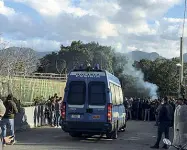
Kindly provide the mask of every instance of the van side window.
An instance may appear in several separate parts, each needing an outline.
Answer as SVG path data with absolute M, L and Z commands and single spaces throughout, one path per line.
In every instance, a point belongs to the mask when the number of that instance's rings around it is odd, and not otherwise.
M 120 103 L 120 95 L 118 86 L 115 86 L 115 90 L 116 98 L 116 104 L 119 105 Z
M 112 96 L 112 104 L 116 105 L 116 95 L 114 87 L 114 84 L 110 83 L 110 87 Z
M 69 85 L 68 97 L 67 100 L 68 104 L 73 105 L 83 105 L 85 102 L 86 89 L 86 85 L 84 81 L 72 81 Z
M 106 101 L 106 97 L 105 84 L 104 82 L 100 82 L 92 81 L 94 82 L 90 82 L 88 88 L 89 86 L 89 104 L 92 105 L 105 105 Z
M 120 99 L 120 103 L 123 104 L 123 96 L 122 89 L 123 88 L 119 87 Z

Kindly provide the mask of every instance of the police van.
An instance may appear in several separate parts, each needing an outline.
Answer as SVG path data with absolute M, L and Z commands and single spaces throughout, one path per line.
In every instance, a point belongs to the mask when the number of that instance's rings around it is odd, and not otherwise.
M 107 71 L 99 69 L 99 65 L 93 69 L 75 69 L 69 73 L 65 89 L 64 99 L 61 108 L 61 114 L 62 120 L 61 124 L 62 130 L 69 133 L 73 137 L 79 137 L 84 134 L 93 135 L 101 135 L 106 134 L 107 138 L 112 138 L 116 139 L 119 131 L 125 131 L 126 125 L 126 115 L 125 108 L 123 104 L 123 97 L 122 90 L 119 79 Z

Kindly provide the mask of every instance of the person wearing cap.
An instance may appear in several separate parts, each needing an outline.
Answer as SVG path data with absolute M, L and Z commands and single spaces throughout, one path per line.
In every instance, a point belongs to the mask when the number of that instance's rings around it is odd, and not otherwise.
M 164 132 L 165 136 L 165 138 L 169 139 L 169 129 L 171 125 L 172 117 L 171 111 L 172 111 L 170 107 L 172 106 L 169 105 L 168 98 L 166 97 L 164 98 L 159 110 L 158 115 L 158 125 L 157 140 L 154 146 L 151 146 L 151 148 L 155 149 L 159 149 L 159 144 L 161 140 L 163 132 Z M 163 148 L 166 149 L 167 149 L 167 145 L 164 144 Z
M 11 136 L 5 137 L 3 139 L 1 135 L 0 146 L 0 150 L 4 149 L 3 148 L 3 141 L 8 144 L 10 144 L 13 139 Z M 0 98 L 0 119 L 1 121 L 6 111 L 6 109 L 4 105 L 2 100 Z M 1 127 L 0 129 L 0 134 L 1 132 Z
M 13 137 L 13 141 L 12 139 L 11 144 L 14 144 L 15 142 L 14 124 L 14 122 L 15 114 L 18 113 L 18 110 L 16 105 L 14 101 L 13 100 L 13 95 L 11 94 L 10 93 L 7 97 L 6 101 L 4 103 L 6 110 L 4 115 L 2 119 L 2 135 L 4 139 L 6 137 L 7 125 L 11 126 L 10 127 L 10 133 L 11 135 L 9 136 Z M 7 144 L 5 143 L 7 142 L 3 141 L 4 146 Z

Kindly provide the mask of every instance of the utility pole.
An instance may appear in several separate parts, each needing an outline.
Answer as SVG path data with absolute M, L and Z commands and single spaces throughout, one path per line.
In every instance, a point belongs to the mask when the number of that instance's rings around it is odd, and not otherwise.
M 179 91 L 178 96 L 180 99 L 181 95 L 181 85 L 183 85 L 183 72 L 184 74 L 183 69 L 183 63 L 184 65 L 183 60 L 183 37 L 180 37 L 180 65 L 181 63 L 179 78 Z

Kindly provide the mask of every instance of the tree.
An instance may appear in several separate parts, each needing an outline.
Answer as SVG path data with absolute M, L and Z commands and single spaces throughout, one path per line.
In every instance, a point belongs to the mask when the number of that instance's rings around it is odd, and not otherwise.
M 146 96 L 150 96 L 150 93 L 153 88 L 156 93 L 156 84 L 158 87 L 158 91 L 161 96 L 169 95 L 173 95 L 173 96 L 177 95 L 178 83 L 179 74 L 177 72 L 176 64 L 180 61 L 176 58 L 171 60 L 165 59 L 157 59 L 153 61 L 144 59 L 134 62 L 128 58 L 125 54 L 120 53 L 116 53 L 114 49 L 109 46 L 103 46 L 96 42 L 84 43 L 80 41 L 74 41 L 68 46 L 61 45 L 59 52 L 55 53 L 54 52 L 44 57 L 40 61 L 41 65 L 39 66 L 38 71 L 43 72 L 58 73 L 62 73 L 64 68 L 66 68 L 68 72 L 76 66 L 78 67 L 81 63 L 85 65 L 89 63 L 93 66 L 96 64 L 100 64 L 101 68 L 108 71 L 112 73 L 119 78 L 121 83 L 124 90 L 124 96 L 139 96 L 143 97 Z M 184 70 L 187 75 L 187 64 L 184 65 Z
M 3 60 L 3 65 L 1 67 L 1 72 L 0 74 L 6 76 L 13 76 L 19 72 L 23 72 L 25 74 L 29 74 L 33 72 L 37 69 L 37 65 L 39 62 L 36 56 L 36 53 L 31 49 L 24 48 L 20 47 L 10 47 L 12 48 L 8 48 L 1 50 L 0 55 L 0 57 L 5 58 L 7 59 Z
M 59 67 L 59 63 L 56 62 L 63 61 L 66 63 L 60 63 L 62 65 L 61 67 L 62 69 L 63 64 L 65 64 L 66 68 L 68 72 L 74 68 L 75 66 L 79 66 L 80 64 L 84 64 L 85 66 L 88 62 L 89 63 L 93 66 L 96 64 L 100 64 L 100 66 L 104 69 L 109 70 L 107 71 L 113 72 L 112 63 L 113 55 L 113 51 L 111 47 L 106 46 L 102 46 L 97 43 L 93 42 L 88 43 L 84 44 L 83 42 L 79 41 L 73 41 L 70 46 L 66 46 L 62 45 L 60 46 L 60 50 L 58 53 L 54 53 L 47 55 L 43 58 L 40 61 L 41 64 L 39 68 L 41 72 L 46 71 L 46 72 L 55 73 L 59 73 L 58 69 L 56 69 L 56 65 L 57 63 Z
M 66 70 L 65 72 L 66 68 L 66 61 L 62 59 L 58 59 L 57 61 L 56 59 L 56 68 L 59 74 L 63 74 L 62 73 L 66 74 Z
M 165 59 L 157 59 L 154 61 L 144 60 L 140 60 L 139 64 L 140 64 L 138 69 L 141 69 L 144 73 L 145 80 L 149 82 L 154 83 L 159 86 L 159 92 L 161 96 L 171 95 L 175 96 L 177 95 L 178 85 L 179 73 L 178 75 L 176 65 L 179 61 L 179 60 L 175 58 L 171 60 Z
M 12 77 L 18 73 L 20 73 L 21 72 L 25 74 L 29 74 L 35 71 L 36 71 L 38 63 L 39 63 L 38 59 L 34 50 L 28 48 L 16 47 L 12 47 L 6 48 L 8 47 L 3 47 L 0 51 L 0 76 L 5 78 L 6 83 L 8 86 L 8 93 L 12 93 Z M 4 82 L 3 84 L 5 84 Z

